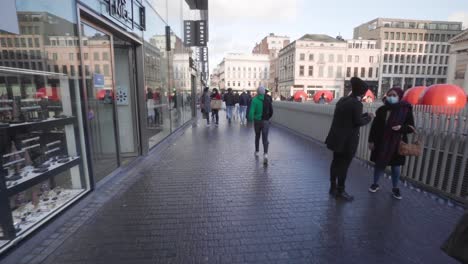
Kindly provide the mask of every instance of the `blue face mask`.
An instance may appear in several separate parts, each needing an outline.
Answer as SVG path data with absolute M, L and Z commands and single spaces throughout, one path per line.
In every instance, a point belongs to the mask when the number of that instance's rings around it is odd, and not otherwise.
M 391 96 L 393 97 L 387 97 L 386 99 L 389 104 L 395 104 L 399 102 L 399 101 L 398 97 Z

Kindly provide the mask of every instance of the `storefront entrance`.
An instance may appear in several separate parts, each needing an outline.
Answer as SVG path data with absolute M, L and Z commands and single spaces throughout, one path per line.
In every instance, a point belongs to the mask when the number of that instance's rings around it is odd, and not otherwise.
M 90 150 L 93 162 L 93 173 L 95 182 L 99 181 L 119 167 L 128 163 L 139 155 L 138 121 L 136 110 L 135 48 L 132 42 L 124 40 L 86 20 L 82 20 L 80 27 L 81 31 L 82 63 L 83 61 L 88 105 L 87 115 L 89 127 L 90 144 Z

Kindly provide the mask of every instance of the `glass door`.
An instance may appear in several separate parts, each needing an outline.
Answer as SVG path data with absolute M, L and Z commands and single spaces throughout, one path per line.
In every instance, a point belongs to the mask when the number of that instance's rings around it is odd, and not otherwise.
M 95 27 L 81 22 L 82 52 L 82 62 L 86 85 L 88 105 L 87 115 L 90 133 L 90 148 L 92 153 L 94 176 L 95 182 L 99 181 L 116 169 L 119 165 L 118 158 L 118 148 L 116 142 L 116 135 L 115 94 L 112 57 L 112 39 L 111 35 Z
M 115 82 L 116 97 L 115 98 L 117 114 L 118 136 L 118 140 L 120 148 L 120 156 L 122 165 L 126 164 L 138 156 L 139 151 L 138 144 L 138 126 L 136 109 L 135 82 L 135 52 L 134 45 L 130 42 L 120 39 L 113 35 Z

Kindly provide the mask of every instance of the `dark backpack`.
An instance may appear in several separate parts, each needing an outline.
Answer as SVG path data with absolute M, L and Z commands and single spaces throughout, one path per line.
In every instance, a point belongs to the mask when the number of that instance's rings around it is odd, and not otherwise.
M 269 96 L 265 95 L 263 103 L 263 107 L 262 120 L 268 120 L 272 117 L 273 113 L 272 104 L 272 98 Z

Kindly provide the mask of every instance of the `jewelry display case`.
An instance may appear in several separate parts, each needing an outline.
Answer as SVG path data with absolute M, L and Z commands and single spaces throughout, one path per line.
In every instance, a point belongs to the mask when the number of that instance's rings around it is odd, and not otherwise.
M 81 100 L 78 80 L 70 79 L 65 75 L 41 72 L 18 71 L 11 68 L 0 67 L 0 248 L 5 244 L 26 233 L 31 231 L 38 226 L 73 202 L 88 190 L 89 181 L 85 161 L 83 157 L 84 149 L 83 126 L 81 116 Z

